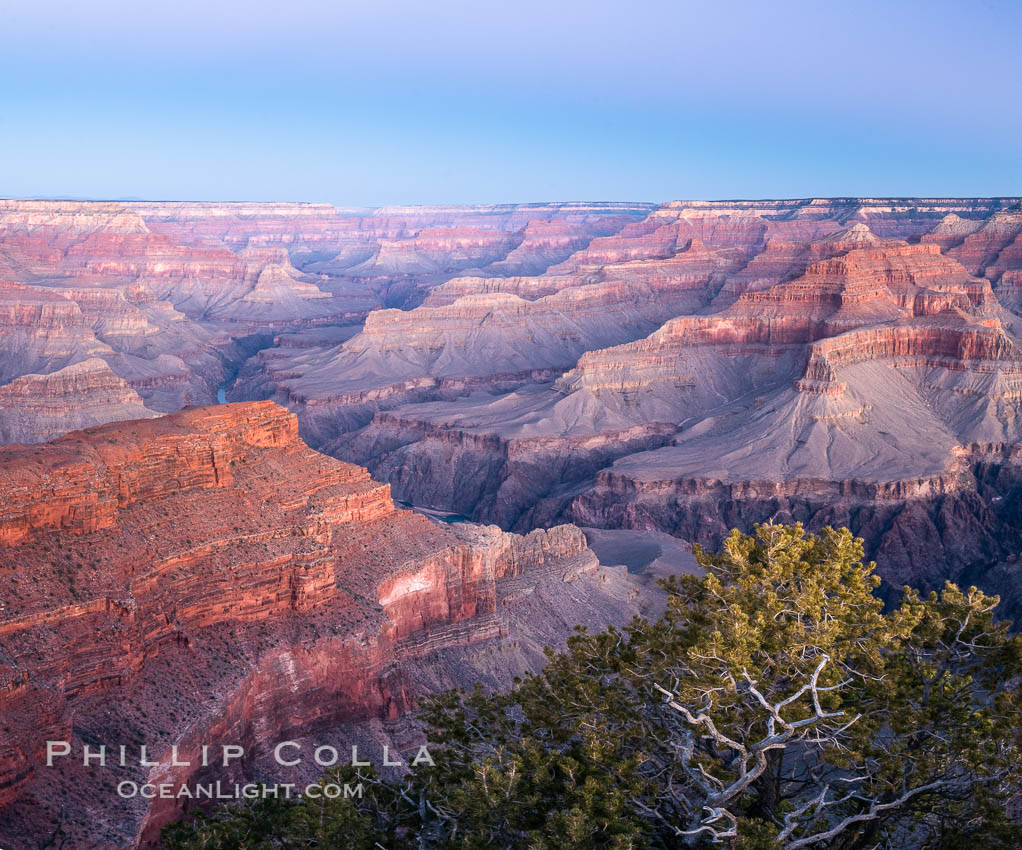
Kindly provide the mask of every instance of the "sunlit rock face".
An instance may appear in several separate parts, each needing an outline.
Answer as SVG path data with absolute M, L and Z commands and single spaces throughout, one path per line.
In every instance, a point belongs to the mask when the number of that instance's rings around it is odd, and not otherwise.
M 110 783 L 154 779 L 183 782 L 199 775 L 199 765 L 87 770 L 69 760 L 52 769 L 44 766 L 46 740 L 147 744 L 152 761 L 167 755 L 175 744 L 182 762 L 206 745 L 241 743 L 251 753 L 237 777 L 284 739 L 317 732 L 343 736 L 348 724 L 374 722 L 384 743 L 415 732 L 402 719 L 424 691 L 477 681 L 506 687 L 512 676 L 541 665 L 543 645 L 562 643 L 575 623 L 618 624 L 655 603 L 658 594 L 620 569 L 602 568 L 577 527 L 564 525 L 519 537 L 492 526 L 446 525 L 395 506 L 387 485 L 373 481 L 365 470 L 312 451 L 298 437 L 295 415 L 270 402 L 190 409 L 164 418 L 111 423 L 41 445 L 0 448 L 0 658 L 0 715 L 6 728 L 0 756 L 0 842 L 17 847 L 57 813 L 74 847 L 125 847 L 154 838 L 160 825 L 181 811 L 176 801 L 119 800 Z

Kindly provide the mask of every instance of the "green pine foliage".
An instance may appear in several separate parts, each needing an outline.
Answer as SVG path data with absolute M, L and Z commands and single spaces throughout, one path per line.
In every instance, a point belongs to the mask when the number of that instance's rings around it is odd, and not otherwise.
M 435 766 L 418 766 L 398 783 L 347 768 L 323 780 L 365 783 L 364 799 L 265 801 L 223 809 L 169 826 L 163 835 L 167 850 L 297 848 L 608 850 L 725 847 L 735 850 L 1011 849 L 1022 845 L 1022 833 L 1006 814 L 1020 780 L 1020 641 L 992 614 L 997 599 L 951 585 L 925 597 L 907 587 L 899 606 L 887 611 L 874 592 L 879 582 L 872 564 L 864 564 L 862 545 L 846 528 L 807 535 L 802 527 L 767 524 L 748 535 L 733 531 L 718 552 L 695 551 L 706 575 L 675 577 L 665 583 L 669 601 L 663 617 L 595 634 L 579 629 L 563 653 L 550 653 L 543 673 L 525 676 L 509 693 L 450 692 L 431 698 L 421 706 Z

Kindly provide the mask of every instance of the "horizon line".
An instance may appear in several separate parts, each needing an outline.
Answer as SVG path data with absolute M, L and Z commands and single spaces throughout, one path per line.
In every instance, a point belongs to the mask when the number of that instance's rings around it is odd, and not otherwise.
M 846 202 L 865 201 L 1009 201 L 1022 202 L 1022 195 L 811 195 L 798 197 L 766 196 L 762 197 L 698 198 L 675 198 L 660 201 L 609 199 L 590 199 L 472 202 L 396 202 L 377 204 L 346 204 L 328 200 L 240 199 L 163 198 L 80 196 L 0 196 L 0 203 L 15 201 L 144 204 L 172 203 L 177 204 L 210 204 L 233 205 L 249 204 L 268 205 L 279 204 L 312 206 L 325 205 L 340 209 L 357 210 L 375 210 L 396 207 L 426 208 L 431 207 L 459 207 L 468 208 L 579 205 L 659 206 L 682 203 L 756 203 L 773 202 L 802 203 L 816 201 Z

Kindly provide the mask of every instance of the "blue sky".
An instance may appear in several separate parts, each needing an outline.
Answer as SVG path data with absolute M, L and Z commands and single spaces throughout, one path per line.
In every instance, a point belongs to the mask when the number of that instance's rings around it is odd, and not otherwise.
M 313 200 L 355 205 L 593 199 L 648 200 L 829 195 L 1022 195 L 1022 4 L 1016 0 L 805 2 L 534 0 L 503 2 L 447 0 L 293 0 L 275 3 L 231 0 L 38 0 L 33 4 L 10 2 L 0 15 L 0 196 L 115 197 L 229 200 Z

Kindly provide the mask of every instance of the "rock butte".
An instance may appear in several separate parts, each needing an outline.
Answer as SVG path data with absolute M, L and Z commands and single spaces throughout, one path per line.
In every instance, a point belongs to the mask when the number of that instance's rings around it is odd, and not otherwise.
M 183 410 L 162 418 L 114 423 L 74 433 L 42 446 L 0 448 L 0 588 L 0 712 L 5 732 L 0 754 L 0 842 L 16 847 L 58 816 L 73 847 L 123 847 L 152 842 L 160 826 L 179 812 L 174 801 L 121 800 L 114 791 L 116 781 L 197 781 L 200 745 L 242 744 L 250 754 L 237 779 L 279 741 L 313 733 L 340 742 L 351 723 L 373 721 L 376 739 L 388 744 L 415 733 L 401 718 L 425 690 L 480 681 L 499 686 L 541 662 L 543 644 L 562 642 L 574 623 L 619 624 L 656 602 L 658 594 L 620 568 L 601 567 L 578 528 L 565 525 L 520 536 L 490 526 L 446 525 L 393 505 L 387 485 L 374 482 L 365 470 L 311 451 L 298 437 L 295 415 L 268 401 Z M 85 769 L 72 760 L 41 768 L 46 739 L 95 744 L 146 744 L 150 758 L 168 761 L 171 745 L 196 767 Z

